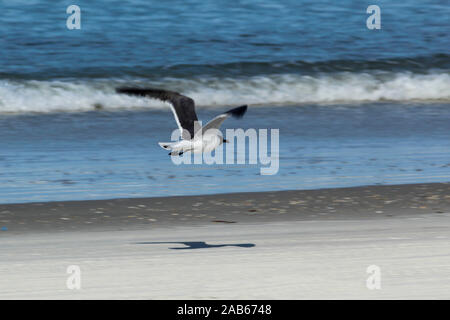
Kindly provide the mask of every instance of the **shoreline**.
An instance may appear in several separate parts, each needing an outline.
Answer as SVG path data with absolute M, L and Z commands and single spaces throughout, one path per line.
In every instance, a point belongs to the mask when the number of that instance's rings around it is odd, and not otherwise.
M 102 200 L 70 201 L 14 204 L 0 204 L 0 235 L 42 232 L 97 230 L 102 231 L 148 229 L 163 227 L 249 223 L 262 223 L 313 220 L 337 220 L 386 218 L 403 215 L 424 214 L 438 214 L 450 212 L 450 183 L 429 183 L 421 184 L 388 185 L 325 189 L 235 193 L 191 196 L 181 196 L 146 198 L 129 198 Z

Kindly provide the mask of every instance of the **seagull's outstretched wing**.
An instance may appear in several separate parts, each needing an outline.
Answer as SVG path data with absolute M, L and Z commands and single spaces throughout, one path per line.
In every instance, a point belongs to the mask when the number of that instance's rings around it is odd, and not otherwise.
M 142 96 L 154 98 L 163 101 L 169 102 L 179 129 L 182 133 L 182 139 L 191 139 L 195 136 L 194 124 L 198 119 L 195 110 L 195 104 L 193 99 L 182 95 L 176 92 L 150 88 L 121 87 L 116 89 L 116 93 L 122 93 L 132 95 Z
M 237 118 L 242 118 L 246 112 L 247 110 L 247 105 L 242 105 L 244 106 L 237 107 L 217 116 L 210 121 L 204 126 L 202 127 L 201 131 L 198 132 L 204 134 L 207 130 L 212 129 L 219 129 L 224 120 L 225 120 L 230 116 Z

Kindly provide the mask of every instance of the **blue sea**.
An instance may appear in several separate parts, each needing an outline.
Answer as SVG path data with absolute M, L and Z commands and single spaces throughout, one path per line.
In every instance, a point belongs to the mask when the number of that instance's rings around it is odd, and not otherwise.
M 295 189 L 310 189 L 367 185 L 450 181 L 450 5 L 445 0 L 365 1 L 298 0 L 212 1 L 186 0 L 76 1 L 17 0 L 0 2 L 0 203 L 166 196 Z M 279 129 L 279 172 L 274 175 L 260 175 L 260 165 L 249 164 L 195 165 L 175 165 L 157 142 L 168 141 L 176 125 L 168 105 L 154 100 L 115 94 L 115 88 L 123 85 L 162 88 L 180 92 L 195 99 L 199 118 L 205 121 L 235 106 L 249 104 L 245 118 L 225 121 L 223 128 Z M 381 29 L 368 30 L 366 9 L 371 5 L 379 5 L 381 15 Z M 67 29 L 67 9 L 73 3 L 81 9 L 81 29 Z

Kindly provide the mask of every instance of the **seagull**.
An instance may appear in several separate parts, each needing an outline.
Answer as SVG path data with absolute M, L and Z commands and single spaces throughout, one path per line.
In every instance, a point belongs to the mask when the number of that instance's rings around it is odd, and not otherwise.
M 180 156 L 186 152 L 198 153 L 209 152 L 214 150 L 223 143 L 229 143 L 220 133 L 219 129 L 224 120 L 231 116 L 235 118 L 242 118 L 247 110 L 247 105 L 240 106 L 218 115 L 202 127 L 198 123 L 198 119 L 195 110 L 195 104 L 194 100 L 177 92 L 159 89 L 147 88 L 121 87 L 116 89 L 116 93 L 154 98 L 169 103 L 179 129 L 181 133 L 181 140 L 174 142 L 159 142 L 159 145 L 163 148 L 170 151 L 169 156 Z

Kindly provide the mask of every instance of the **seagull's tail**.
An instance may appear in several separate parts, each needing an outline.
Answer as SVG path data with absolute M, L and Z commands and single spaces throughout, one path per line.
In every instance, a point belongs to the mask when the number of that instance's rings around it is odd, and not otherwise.
M 158 143 L 163 149 L 168 150 L 172 150 L 172 142 L 160 142 Z

